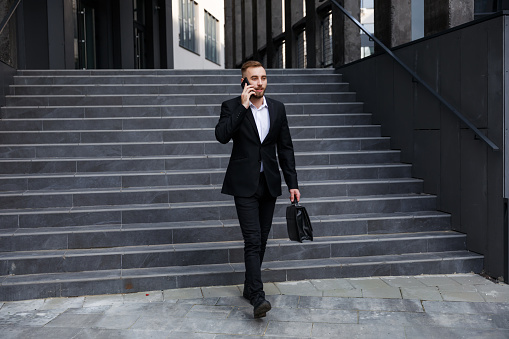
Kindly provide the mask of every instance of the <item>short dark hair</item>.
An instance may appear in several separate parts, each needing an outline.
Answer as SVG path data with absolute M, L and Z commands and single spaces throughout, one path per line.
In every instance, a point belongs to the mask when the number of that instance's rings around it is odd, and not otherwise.
M 241 68 L 242 77 L 244 77 L 245 72 L 248 68 L 257 67 L 263 67 L 263 66 L 260 62 L 252 60 L 251 60 L 244 63 Z

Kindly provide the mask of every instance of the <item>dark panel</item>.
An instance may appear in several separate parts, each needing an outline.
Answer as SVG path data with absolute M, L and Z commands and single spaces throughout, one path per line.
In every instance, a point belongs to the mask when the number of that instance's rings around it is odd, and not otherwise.
M 65 69 L 65 47 L 64 14 L 64 7 L 63 0 L 57 1 L 49 1 L 47 5 L 48 31 L 49 66 L 49 69 Z
M 468 27 L 461 31 L 461 67 L 462 71 L 461 80 L 462 103 L 460 109 L 463 115 L 478 128 L 486 128 L 487 126 L 487 84 L 487 49 L 488 33 L 484 27 L 473 26 Z
M 413 46 L 414 52 L 414 62 L 416 66 L 416 73 L 432 88 L 436 91 L 438 90 L 438 84 L 439 68 L 437 55 L 439 50 L 438 39 L 432 39 Z M 420 85 L 414 86 L 414 116 L 414 129 L 438 129 L 440 124 L 440 105 L 438 100 L 434 98 L 430 92 Z
M 414 115 L 413 98 L 413 87 L 416 85 L 412 82 L 412 78 L 399 64 L 394 64 L 394 109 L 391 120 L 397 130 L 386 136 L 391 136 L 391 148 L 402 150 L 401 157 L 403 162 L 411 163 L 413 158 L 413 148 L 410 146 L 414 143 L 413 136 Z M 411 50 L 401 50 L 398 56 L 404 59 L 411 59 Z
M 24 20 L 24 32 L 25 36 L 24 47 L 24 52 L 26 60 L 26 69 L 48 69 L 49 65 L 48 42 L 48 19 L 47 14 L 46 1 L 36 0 L 23 0 Z
M 451 218 L 453 229 L 460 229 L 461 204 L 457 194 L 461 191 L 460 179 L 460 126 L 459 119 L 448 109 L 441 105 L 440 162 L 440 186 L 438 194 L 438 203 L 439 209 L 452 214 Z M 439 90 L 441 95 L 454 106 L 459 108 L 461 100 L 461 70 L 459 60 L 461 56 L 460 41 L 461 36 L 459 32 L 455 32 L 440 37 L 439 46 L 439 64 L 441 77 Z
M 415 177 L 424 179 L 424 186 L 423 188 L 425 193 L 437 194 L 439 190 L 440 180 L 440 132 L 437 130 L 419 130 L 414 132 L 414 157 L 413 176 Z
M 9 87 L 13 82 L 13 75 L 14 77 L 16 70 L 11 67 L 7 65 L 2 62 L 0 62 L 0 106 L 5 106 L 5 95 L 9 95 Z M 0 119 L 2 118 L 0 115 Z
M 474 139 L 474 134 L 469 130 L 461 130 L 461 191 L 457 193 L 461 201 L 461 226 L 460 231 L 467 234 L 467 249 L 474 251 L 478 253 L 487 254 L 487 249 L 490 245 L 486 242 L 487 235 L 487 146 L 480 141 Z
M 394 126 L 390 126 L 385 123 L 386 117 L 394 112 L 394 104 L 393 81 L 394 72 L 393 71 L 394 63 L 389 57 L 385 55 L 376 59 L 376 77 L 375 81 L 376 105 L 377 109 L 373 113 L 375 121 L 379 121 L 382 125 L 382 135 L 394 135 Z

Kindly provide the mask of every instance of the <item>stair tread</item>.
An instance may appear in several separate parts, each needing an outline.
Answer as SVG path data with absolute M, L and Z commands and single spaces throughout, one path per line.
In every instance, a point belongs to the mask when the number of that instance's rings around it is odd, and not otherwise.
M 124 225 L 116 224 L 60 227 L 24 228 L 12 229 L 0 229 L 0 236 L 19 236 L 45 234 L 86 233 L 97 232 L 116 232 L 145 231 L 167 229 L 195 228 L 216 227 L 239 227 L 238 219 L 230 219 L 228 220 L 215 220 L 197 221 L 132 224 Z M 310 216 L 312 222 L 337 221 L 362 220 L 373 220 L 386 219 L 390 220 L 403 219 L 430 218 L 450 218 L 449 214 L 438 211 L 423 211 L 413 212 L 380 213 L 347 214 L 333 215 L 318 215 Z M 286 219 L 282 217 L 273 217 L 273 224 L 286 224 Z
M 47 189 L 0 192 L 0 197 L 47 195 L 76 194 L 112 193 L 126 193 L 149 192 L 172 191 L 199 190 L 217 190 L 223 186 L 220 184 L 198 185 L 176 185 L 156 186 L 134 187 L 116 187 L 94 188 L 66 189 L 55 189 L 51 190 Z M 339 180 L 318 180 L 300 181 L 298 186 L 302 187 L 316 185 L 340 185 L 381 184 L 404 183 L 422 183 L 423 179 L 409 178 L 377 178 L 373 179 L 361 179 Z
M 123 278 L 170 276 L 231 273 L 238 272 L 244 272 L 244 263 L 240 264 L 217 264 L 182 266 L 147 268 L 121 269 L 63 273 L 49 273 L 21 275 L 0 276 L 0 286 L 29 284 L 77 282 L 118 279 Z M 373 264 L 393 264 L 415 262 L 469 259 L 483 259 L 481 255 L 465 250 L 460 251 L 417 253 L 408 254 L 376 256 L 366 257 L 347 257 L 320 259 L 290 260 L 283 262 L 264 262 L 261 271 L 286 269 L 332 267 Z
M 234 206 L 233 201 L 200 201 L 198 202 L 159 203 L 143 204 L 107 205 L 68 207 L 31 208 L 19 209 L 0 209 L 0 215 L 51 213 L 70 213 L 83 212 L 106 211 L 150 210 L 165 209 L 193 208 L 210 207 Z M 364 201 L 375 200 L 421 199 L 426 198 L 433 198 L 436 196 L 426 193 L 409 193 L 405 194 L 389 194 L 379 195 L 357 196 L 320 197 L 308 198 L 302 201 L 305 204 L 324 202 Z M 287 204 L 287 201 L 279 199 L 275 205 L 280 205 Z
M 244 248 L 244 241 L 223 241 L 221 242 L 183 243 L 173 244 L 142 245 L 100 248 L 80 249 L 64 249 L 21 251 L 11 252 L 0 252 L 0 260 L 15 260 L 60 257 L 70 257 L 93 256 L 124 254 L 148 253 L 161 252 L 174 252 L 200 250 L 213 250 L 237 248 Z M 354 243 L 358 243 L 384 241 L 402 241 L 416 239 L 460 238 L 465 238 L 467 235 L 454 231 L 437 231 L 433 232 L 420 232 L 388 234 L 378 234 L 374 235 L 370 234 L 341 236 L 315 237 L 314 241 L 299 243 L 285 239 L 269 239 L 267 243 L 267 247 L 299 246 L 317 246 L 329 244 Z
M 6 178 L 10 179 L 19 178 L 36 178 L 59 177 L 85 177 L 108 176 L 114 176 L 118 175 L 127 176 L 148 175 L 185 174 L 221 173 L 225 172 L 226 168 L 211 168 L 207 169 L 172 170 L 133 171 L 99 172 L 81 172 L 59 173 L 36 173 L 23 175 L 15 174 L 0 174 L 0 178 Z M 380 168 L 403 167 L 411 167 L 411 164 L 397 163 L 387 163 L 375 164 L 357 164 L 335 165 L 321 165 L 299 166 L 296 169 L 303 171 L 309 170 L 332 169 L 345 169 L 368 168 Z

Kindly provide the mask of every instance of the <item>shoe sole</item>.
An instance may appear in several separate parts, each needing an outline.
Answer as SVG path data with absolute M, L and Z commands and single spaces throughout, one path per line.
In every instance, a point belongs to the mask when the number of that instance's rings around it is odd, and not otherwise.
M 254 318 L 261 318 L 266 316 L 266 312 L 270 311 L 271 309 L 271 305 L 268 303 L 264 303 L 258 307 L 254 312 Z

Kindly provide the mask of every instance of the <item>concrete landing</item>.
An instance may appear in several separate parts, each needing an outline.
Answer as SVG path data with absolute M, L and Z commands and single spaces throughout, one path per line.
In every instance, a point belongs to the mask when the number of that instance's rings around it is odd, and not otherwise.
M 455 274 L 451 275 L 431 275 L 314 280 L 265 284 L 265 290 L 273 308 L 265 318 L 254 320 L 252 314 L 252 308 L 242 296 L 241 286 L 191 288 L 137 293 L 78 297 L 74 298 L 52 298 L 0 303 L 0 332 L 2 338 L 187 338 L 254 338 L 258 337 L 279 338 L 439 338 L 509 338 L 509 285 L 494 283 L 476 274 Z

